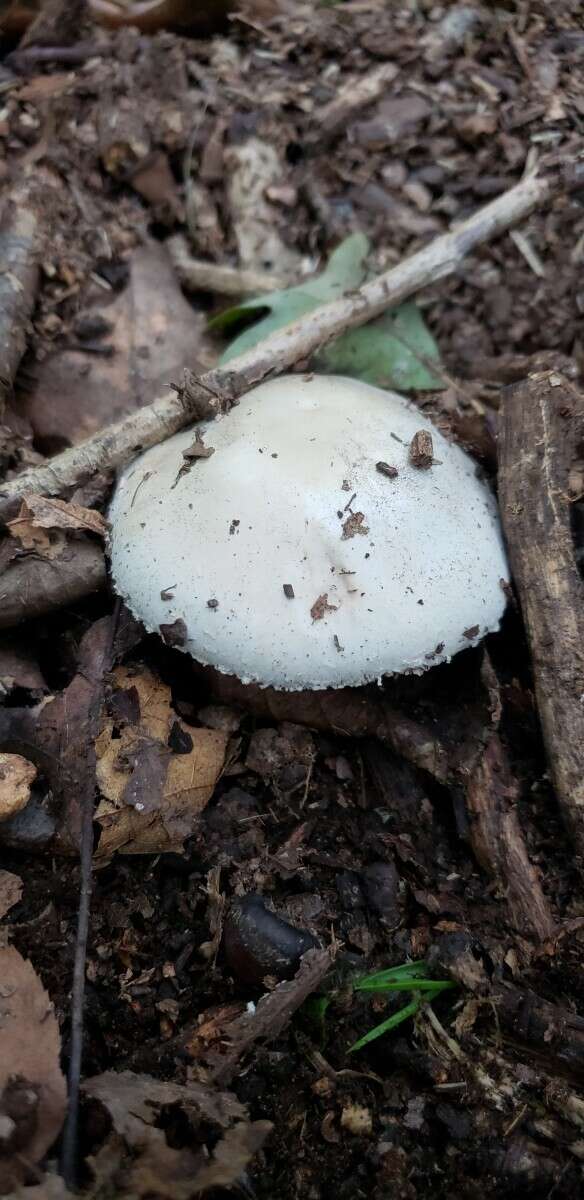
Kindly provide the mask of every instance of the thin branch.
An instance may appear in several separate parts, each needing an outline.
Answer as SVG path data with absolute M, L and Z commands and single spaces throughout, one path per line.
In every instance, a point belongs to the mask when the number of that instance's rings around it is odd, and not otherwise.
M 114 643 L 122 609 L 122 601 L 117 598 L 108 628 L 104 633 L 102 654 L 94 678 L 94 692 L 88 716 L 88 749 L 85 774 L 84 794 L 79 798 L 81 807 L 80 894 L 73 974 L 71 1011 L 71 1045 L 68 1078 L 69 1104 L 62 1145 L 62 1171 L 67 1186 L 71 1188 L 76 1185 L 79 1100 L 83 1045 L 83 1021 L 86 972 L 86 960 L 92 889 L 93 827 L 95 784 L 95 759 L 93 747 L 103 702 L 104 676 L 111 667 L 114 650 Z
M 48 465 L 28 470 L 0 489 L 0 519 L 5 519 L 14 507 L 14 499 L 29 492 L 60 496 L 96 472 L 104 472 L 126 464 L 141 451 L 164 440 L 194 420 L 227 410 L 244 392 L 267 377 L 277 375 L 309 357 L 334 338 L 373 319 L 426 286 L 453 273 L 471 250 L 510 228 L 564 189 L 570 161 L 541 174 L 529 176 L 449 233 L 437 239 L 395 267 L 335 301 L 321 307 L 271 335 L 245 354 L 196 378 L 192 377 L 185 388 L 160 398 L 84 442 L 52 459 Z
M 184 236 L 177 234 L 167 240 L 166 245 L 175 270 L 183 287 L 189 291 L 215 292 L 221 295 L 236 297 L 257 296 L 280 289 L 286 286 L 284 281 L 264 271 L 241 268 L 195 259 L 190 253 L 187 240 Z

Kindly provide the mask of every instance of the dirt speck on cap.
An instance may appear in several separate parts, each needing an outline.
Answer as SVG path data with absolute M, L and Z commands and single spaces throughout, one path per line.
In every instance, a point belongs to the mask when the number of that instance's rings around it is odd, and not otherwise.
M 419 430 L 414 435 L 410 443 L 409 454 L 410 464 L 418 469 L 428 470 L 432 465 L 433 461 L 433 443 L 431 433 L 427 430 Z
M 358 512 L 350 515 L 343 523 L 343 527 L 342 540 L 346 540 L 351 538 L 358 534 L 365 535 L 369 533 L 369 528 L 365 523 L 365 513 Z
M 328 593 L 324 593 L 319 596 L 312 606 L 310 612 L 313 621 L 321 620 L 325 615 L 328 612 L 337 610 L 337 606 L 328 603 Z

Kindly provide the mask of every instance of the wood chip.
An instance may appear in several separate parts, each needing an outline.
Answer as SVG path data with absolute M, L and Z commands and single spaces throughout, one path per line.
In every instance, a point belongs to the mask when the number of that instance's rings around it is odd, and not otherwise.
M 419 430 L 414 435 L 411 441 L 409 451 L 409 458 L 411 465 L 418 469 L 427 470 L 432 466 L 433 460 L 433 443 L 431 434 L 426 430 Z

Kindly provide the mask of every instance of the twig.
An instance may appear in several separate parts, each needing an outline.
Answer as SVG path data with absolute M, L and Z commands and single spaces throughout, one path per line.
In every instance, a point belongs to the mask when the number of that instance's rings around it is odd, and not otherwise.
M 193 258 L 190 253 L 187 241 L 182 235 L 175 235 L 167 240 L 166 244 L 174 267 L 181 283 L 186 290 L 215 292 L 221 295 L 236 297 L 255 296 L 274 291 L 286 286 L 285 282 L 271 274 L 257 270 L 236 268 L 228 265 L 222 265 Z
M 269 376 L 276 375 L 295 365 L 347 330 L 363 325 L 427 285 L 452 274 L 471 250 L 510 228 L 567 186 L 565 169 L 573 165 L 569 162 L 546 173 L 527 177 L 451 232 L 439 238 L 405 261 L 337 300 L 323 306 L 278 331 L 225 366 L 212 369 L 199 378 L 194 378 L 177 394 L 164 396 L 77 446 L 55 457 L 48 465 L 31 469 L 0 489 L 0 519 L 5 519 L 12 509 L 14 499 L 30 491 L 50 495 L 61 495 L 96 472 L 103 472 L 124 465 L 142 450 L 162 441 L 192 421 L 228 409 L 242 393 Z
M 83 1044 L 83 1021 L 87 947 L 92 887 L 93 829 L 95 782 L 95 757 L 92 749 L 103 702 L 104 676 L 111 666 L 115 638 L 122 608 L 122 602 L 118 597 L 104 638 L 101 659 L 94 681 L 94 692 L 88 715 L 87 729 L 89 746 L 86 763 L 84 794 L 81 799 L 80 893 L 72 988 L 70 1055 L 68 1078 L 69 1106 L 63 1137 L 62 1156 L 62 1171 L 67 1186 L 71 1188 L 76 1185 L 76 1168 L 80 1081 Z
M 317 140 L 319 145 L 333 138 L 342 130 L 346 129 L 348 122 L 366 107 L 381 97 L 399 73 L 399 68 L 393 63 L 387 62 L 362 75 L 352 76 L 347 79 L 334 98 L 321 112 L 319 118 Z
M 555 931 L 555 924 L 536 871 L 529 859 L 516 808 L 519 792 L 517 781 L 513 778 L 499 734 L 494 732 L 470 778 L 466 792 L 466 804 L 470 819 L 470 837 L 474 852 L 482 867 L 503 884 L 512 919 L 516 929 L 542 940 L 552 937 Z
M 19 185 L 8 194 L 0 232 L 0 418 L 10 394 L 18 366 L 25 349 L 29 322 L 35 301 L 39 275 L 38 266 L 42 242 L 43 226 L 40 207 L 34 196 L 34 186 L 27 183 Z
M 571 532 L 569 480 L 570 470 L 584 441 L 584 397 L 563 373 L 544 369 L 504 392 L 499 454 L 499 485 L 501 512 L 514 580 L 519 594 L 531 650 L 536 696 L 551 777 L 562 814 L 575 840 L 577 851 L 584 854 L 584 625 L 583 586 L 576 562 Z

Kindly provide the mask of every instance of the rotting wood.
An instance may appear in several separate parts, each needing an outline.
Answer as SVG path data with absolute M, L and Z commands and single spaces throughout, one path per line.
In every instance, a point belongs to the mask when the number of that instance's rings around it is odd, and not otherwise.
M 509 388 L 503 395 L 499 456 L 499 484 L 501 513 L 514 580 L 523 612 L 531 651 L 536 697 L 552 782 L 563 817 L 573 836 L 578 854 L 584 855 L 584 591 L 575 556 L 571 530 L 569 477 L 572 465 L 581 454 L 584 443 L 584 397 L 562 371 L 534 371 L 526 380 Z
M 11 394 L 15 375 L 26 346 L 28 327 L 35 301 L 39 275 L 39 262 L 44 232 L 38 197 L 35 204 L 35 186 L 24 182 L 11 190 L 6 197 L 0 229 L 0 259 L 2 267 L 0 274 L 0 419 Z
M 31 491 L 51 495 L 61 495 L 90 476 L 126 464 L 141 451 L 164 440 L 193 421 L 227 410 L 244 392 L 267 377 L 277 375 L 304 360 L 346 330 L 363 325 L 431 283 L 452 274 L 472 249 L 504 232 L 578 180 L 578 162 L 569 159 L 540 173 L 530 175 L 457 227 L 397 265 L 339 299 L 321 307 L 271 335 L 243 355 L 196 378 L 188 372 L 184 387 L 177 392 L 160 398 L 79 445 L 55 457 L 49 464 L 25 472 L 0 489 L 0 519 L 4 520 L 14 511 L 14 499 Z

